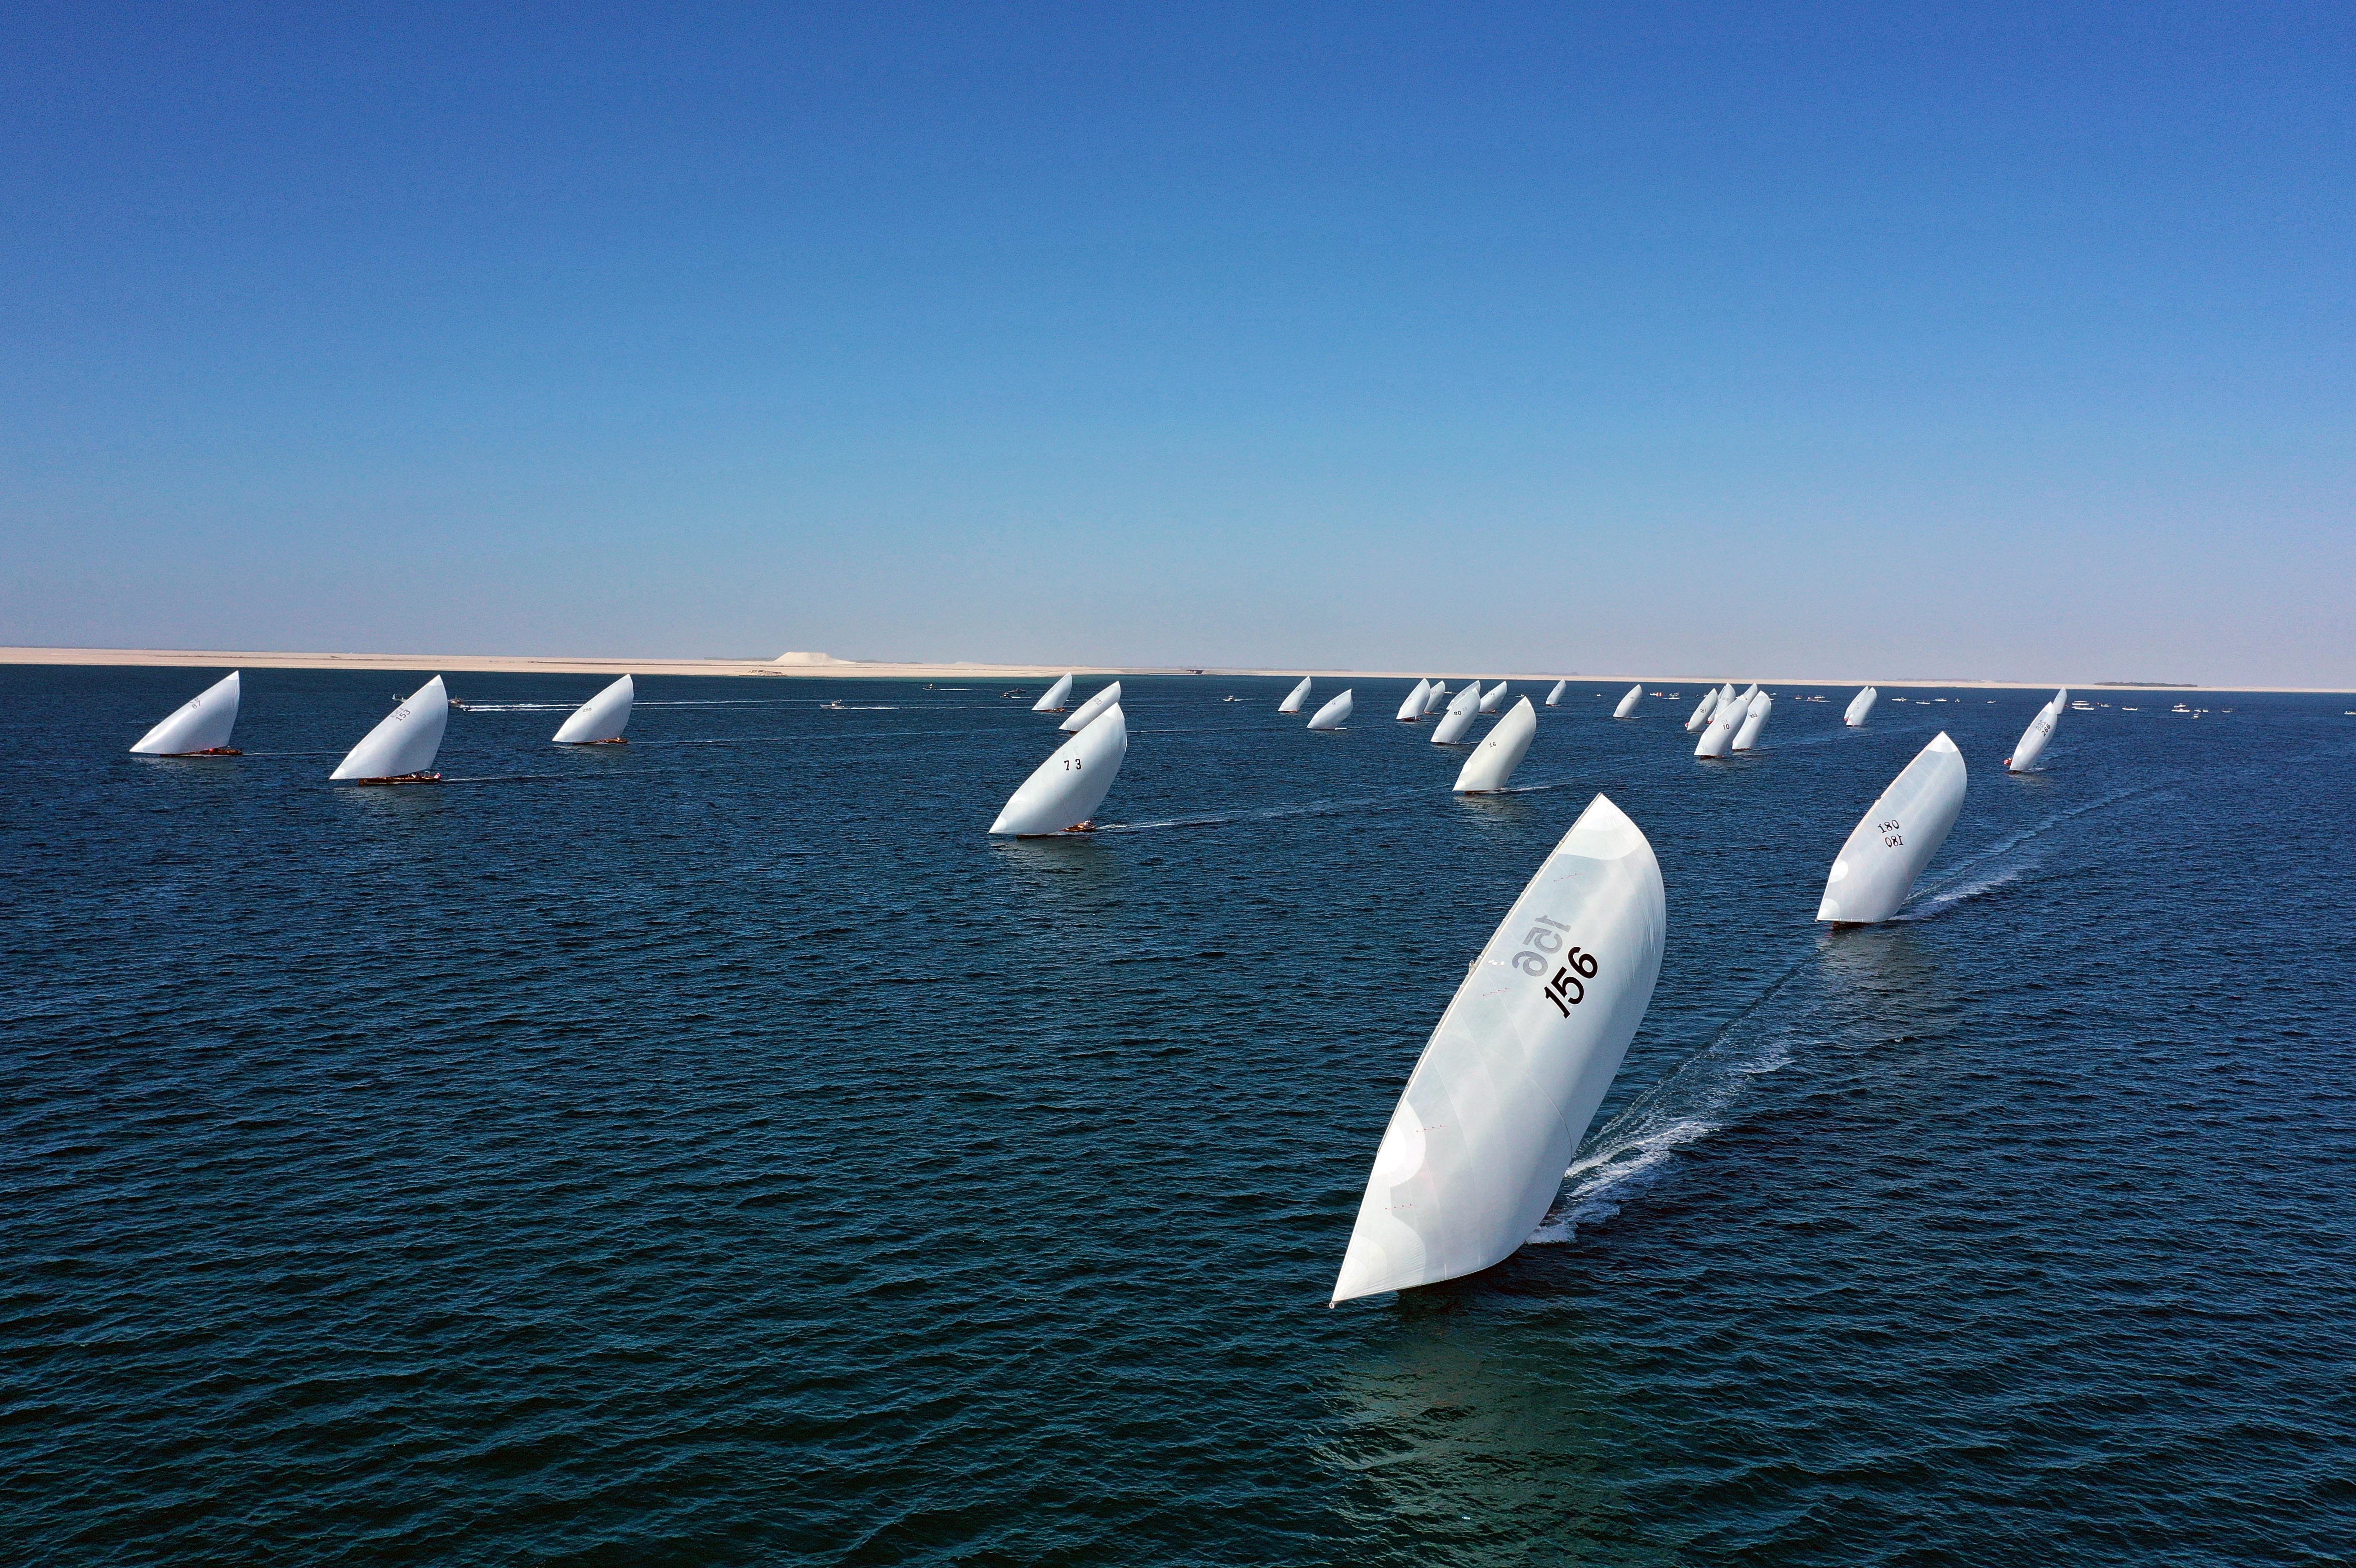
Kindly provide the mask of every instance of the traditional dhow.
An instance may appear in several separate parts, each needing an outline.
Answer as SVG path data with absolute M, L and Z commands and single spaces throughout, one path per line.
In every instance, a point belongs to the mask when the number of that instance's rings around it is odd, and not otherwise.
M 177 757 L 242 754 L 229 744 L 241 705 L 241 672 L 233 672 L 195 696 L 151 729 L 130 750 L 133 754 Z
M 1280 704 L 1278 711 L 1286 714 L 1295 713 L 1301 710 L 1311 692 L 1313 682 L 1312 677 L 1303 677 Z
M 1093 816 L 1114 781 L 1126 752 L 1125 716 L 1117 703 L 1102 710 L 1090 724 L 1064 743 L 1030 775 L 1012 795 L 989 830 L 993 835 L 1033 837 L 1093 830 Z
M 1307 729 L 1315 731 L 1330 731 L 1341 729 L 1351 715 L 1354 707 L 1351 690 L 1345 690 L 1322 706 L 1308 722 Z
M 1638 705 L 1643 690 L 1641 683 L 1631 687 L 1616 705 L 1612 715 L 1613 719 L 1627 719 L 1633 716 Z
M 1770 695 L 1762 690 L 1750 703 L 1744 718 L 1733 739 L 1731 750 L 1739 752 L 1755 749 L 1760 733 L 1772 711 L 1772 700 Z
M 386 716 L 356 745 L 330 775 L 330 781 L 371 784 L 426 784 L 438 782 L 441 775 L 431 771 L 447 723 L 449 702 L 443 680 L 437 675 Z
M 1720 692 L 1713 687 L 1704 692 L 1684 727 L 1688 733 L 1698 731 L 1710 720 L 1720 702 Z
M 634 704 L 634 678 L 626 674 L 594 695 L 564 721 L 553 737 L 553 743 L 573 745 L 626 743 L 622 733 L 630 718 Z
M 1558 706 L 1567 688 L 1567 679 L 1558 679 L 1553 686 L 1545 700 L 1545 706 L 1551 708 Z
M 1720 701 L 1697 744 L 1694 754 L 1697 757 L 1722 758 L 1730 754 L 1733 739 L 1748 713 L 1749 699 L 1730 697 Z
M 1501 792 L 1529 749 L 1537 731 L 1536 711 L 1527 697 L 1523 698 L 1498 721 L 1468 757 L 1452 789 L 1458 794 L 1484 794 Z
M 2067 689 L 2062 688 L 2041 709 L 2027 729 L 2004 765 L 2013 773 L 2037 772 L 2039 760 L 2057 727 L 2060 715 L 2068 703 Z
M 1032 710 L 1035 712 L 1059 712 L 1064 710 L 1073 687 L 1074 674 L 1066 673 L 1053 683 L 1033 705 Z
M 1396 716 L 1398 721 L 1408 723 L 1419 722 L 1426 709 L 1430 694 L 1429 681 L 1419 680 L 1403 701 Z
M 1952 740 L 1943 731 L 1925 746 L 1875 802 L 1848 837 L 1832 865 L 1816 920 L 1839 923 L 1876 924 L 1896 912 L 1917 877 L 1945 839 L 1961 809 L 1967 784 L 1965 763 Z
M 1479 699 L 1479 711 L 1484 714 L 1497 712 L 1507 691 L 1507 683 L 1501 680 Z
M 1649 1004 L 1661 963 L 1665 921 L 1665 891 L 1656 859 L 1642 831 L 1600 794 L 1546 860 L 1472 967 L 1420 1056 L 1382 1137 L 1333 1294 L 1333 1303 L 1470 1275 L 1507 1258 L 1543 1218 Z
M 1059 727 L 1062 731 L 1076 733 L 1084 730 L 1100 715 L 1119 703 L 1122 685 L 1117 680 L 1094 695 L 1066 719 Z
M 1847 727 L 1863 727 L 1879 697 L 1878 688 L 1869 685 L 1858 693 L 1847 709 L 1844 721 Z
M 1477 681 L 1469 683 L 1450 701 L 1445 713 L 1430 738 L 1431 744 L 1458 744 L 1477 720 L 1480 688 Z

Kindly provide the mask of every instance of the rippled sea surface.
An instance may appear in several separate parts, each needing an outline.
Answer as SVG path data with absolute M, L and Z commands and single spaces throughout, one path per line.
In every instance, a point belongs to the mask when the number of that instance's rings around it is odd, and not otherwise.
M 236 760 L 140 760 L 123 748 L 213 676 L 191 671 L 0 668 L 6 720 L 0 1276 L 0 1558 L 14 1563 L 2265 1563 L 2347 1562 L 2356 1537 L 2356 701 L 2102 693 L 2065 719 L 2040 776 L 1997 769 L 2042 694 L 1889 693 L 1863 731 L 1840 725 L 1847 691 L 1783 690 L 1762 753 L 1727 764 L 1690 757 L 1690 689 L 1612 722 L 1617 692 L 1573 683 L 1505 798 L 1451 799 L 1458 753 L 1391 720 L 1402 683 L 1361 683 L 1352 728 L 1319 736 L 1273 711 L 1283 681 L 1129 679 L 1130 755 L 1092 838 L 1004 843 L 981 829 L 1055 737 L 997 688 L 644 677 L 629 747 L 559 750 L 547 738 L 595 678 L 454 675 L 452 718 L 437 789 L 329 787 L 334 760 L 423 674 L 248 671 Z M 1471 1280 L 1327 1308 L 1372 1152 L 1406 1075 L 1469 961 L 1547 850 L 1601 790 L 1652 837 L 1667 882 L 1670 939 L 1655 1000 L 1553 1217 L 1515 1258 Z M 1811 922 L 1829 859 L 1881 786 L 1941 728 L 1971 765 L 1965 811 L 1910 911 L 1885 927 L 1829 933 Z

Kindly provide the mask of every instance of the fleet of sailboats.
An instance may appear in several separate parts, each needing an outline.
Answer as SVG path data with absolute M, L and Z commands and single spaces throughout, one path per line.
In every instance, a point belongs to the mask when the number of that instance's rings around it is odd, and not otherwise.
M 1730 753 L 1733 740 L 1747 714 L 1750 699 L 1729 695 L 1719 703 L 1695 747 L 1696 757 L 1722 758 Z
M 1920 872 L 1940 848 L 1960 813 L 1966 788 L 1965 767 L 1957 747 L 1943 731 L 1901 771 L 1859 821 L 1833 862 L 1816 920 L 1838 923 L 1872 924 L 1887 920 L 1902 903 Z
M 634 705 L 634 681 L 626 673 L 593 697 L 564 721 L 552 740 L 558 744 L 620 744 Z
M 376 724 L 329 775 L 331 781 L 372 784 L 420 784 L 439 782 L 440 774 L 430 772 L 445 731 L 450 705 L 443 681 L 437 675 Z
M 241 692 L 241 672 L 233 672 L 207 688 L 153 727 L 130 750 L 133 754 L 179 757 L 241 754 L 229 745 L 239 710 Z
M 1658 975 L 1665 933 L 1665 895 L 1658 866 L 1646 837 L 1607 797 L 1598 795 L 1541 866 L 1472 966 L 1418 1061 L 1380 1141 L 1331 1297 L 1333 1303 L 1466 1275 L 1505 1260 L 1528 1238 L 1553 1203 L 1569 1166 L 1647 1009 Z

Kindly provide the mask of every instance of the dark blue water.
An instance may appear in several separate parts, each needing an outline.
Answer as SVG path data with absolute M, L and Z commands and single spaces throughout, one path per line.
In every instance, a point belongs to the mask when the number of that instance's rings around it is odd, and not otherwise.
M 1280 681 L 1130 680 L 1130 754 L 1091 840 L 1000 843 L 980 830 L 1054 738 L 994 688 L 644 678 L 629 748 L 556 750 L 552 710 L 454 713 L 438 790 L 329 788 L 332 763 L 417 677 L 248 671 L 235 761 L 134 760 L 123 748 L 211 676 L 195 671 L 5 668 L 5 1278 L 0 1278 L 0 1559 L 24 1563 L 2180 1563 L 2346 1562 L 2356 1535 L 2356 1101 L 2349 1078 L 2356 987 L 2356 721 L 2336 698 L 2204 697 L 2196 719 L 2146 693 L 2067 717 L 2039 777 L 1996 771 L 2040 696 L 1883 702 L 1866 731 L 1787 692 L 1754 759 L 1701 764 L 1667 704 L 1619 724 L 1591 687 L 1547 717 L 1513 797 L 1451 799 L 1457 758 L 1389 719 L 1397 683 L 1365 683 L 1352 730 L 1319 737 L 1272 713 Z M 1515 892 L 1599 788 L 1651 834 L 1667 879 L 1671 938 L 1655 1003 L 1558 1211 L 1535 1243 L 1481 1277 L 1329 1311 L 1325 1302 L 1379 1131 L 1432 1022 Z M 1831 855 L 1882 784 L 1941 727 L 1972 764 L 1971 797 L 1922 898 L 1888 927 L 1829 933 L 1810 922 Z M 462 699 L 572 703 L 597 679 L 457 675 Z

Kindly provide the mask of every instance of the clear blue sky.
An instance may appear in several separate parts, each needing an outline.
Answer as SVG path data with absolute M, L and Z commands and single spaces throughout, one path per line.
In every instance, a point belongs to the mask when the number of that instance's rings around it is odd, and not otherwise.
M 0 70 L 0 642 L 45 644 L 933 658 L 2355 684 L 2356 14 L 2343 5 L 1612 5 L 128 6 L 52 5 L 13 11 Z

